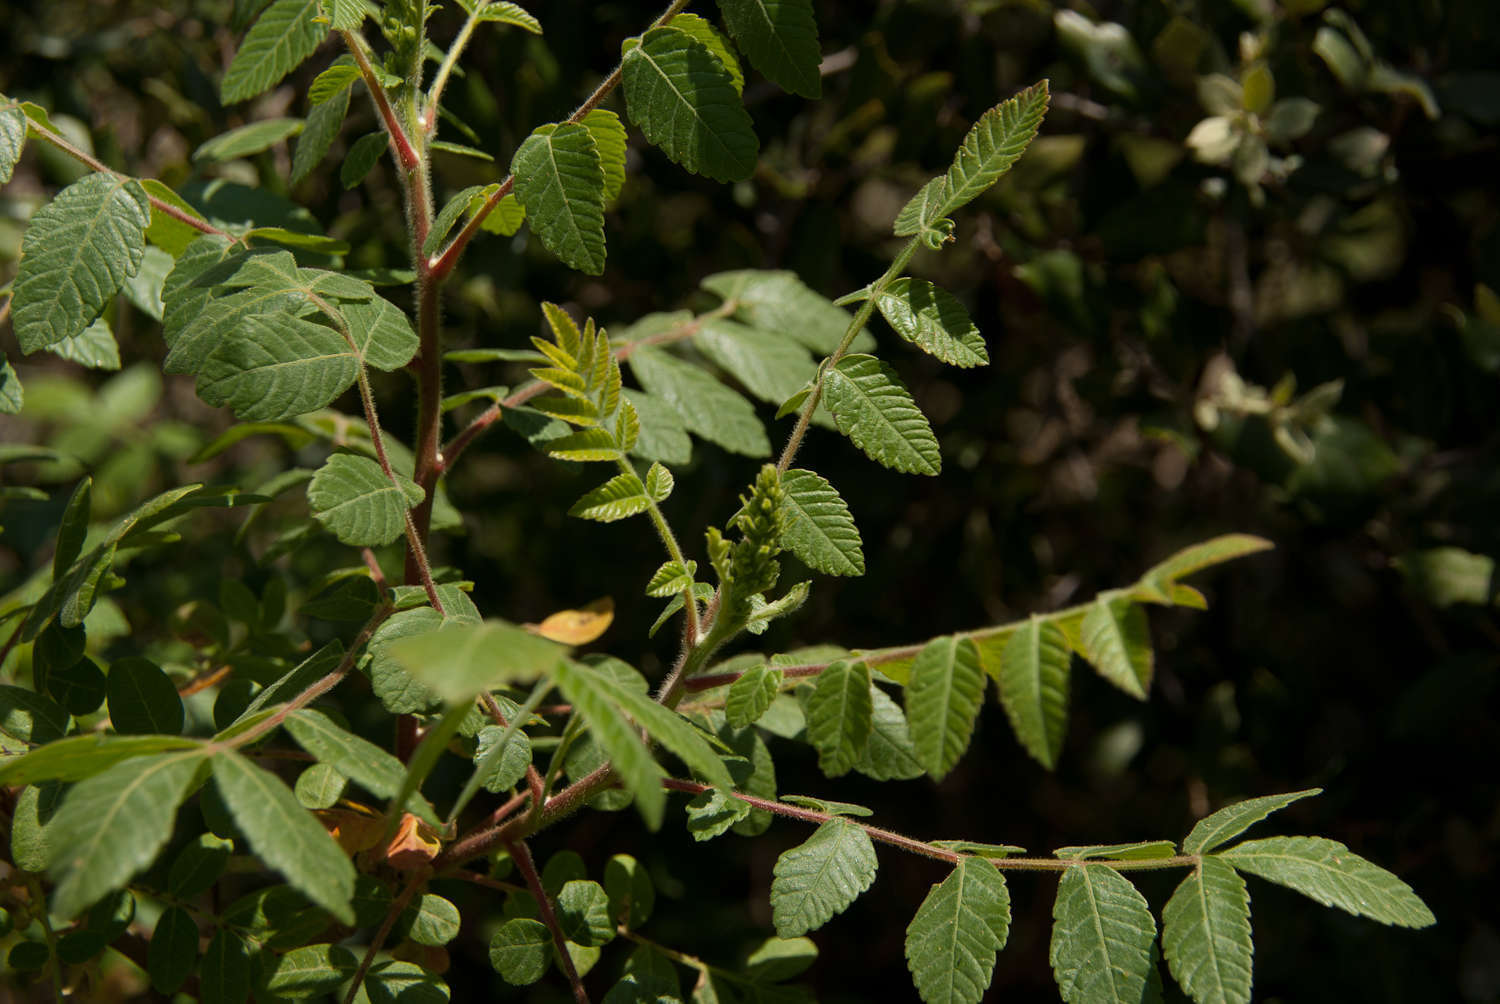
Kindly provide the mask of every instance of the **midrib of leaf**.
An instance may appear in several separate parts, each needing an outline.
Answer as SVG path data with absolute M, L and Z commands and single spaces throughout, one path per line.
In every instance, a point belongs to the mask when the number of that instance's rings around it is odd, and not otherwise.
M 681 104 L 687 108 L 698 125 L 700 133 L 712 140 L 723 156 L 731 160 L 735 159 L 735 155 L 722 141 L 714 130 L 710 129 L 697 107 L 683 92 L 678 89 L 671 78 L 645 48 L 645 42 L 643 38 L 641 43 L 635 47 L 635 51 L 650 64 L 662 81 L 666 83 Z M 707 52 L 707 48 L 685 33 L 679 32 L 689 39 L 690 44 Z M 715 58 L 709 53 L 710 60 Z
M 836 376 L 845 385 L 854 389 L 863 405 L 862 417 L 873 413 L 878 424 L 890 434 L 889 440 L 900 444 L 900 452 L 907 453 L 909 458 L 914 458 L 918 470 L 931 474 L 938 473 L 931 461 L 923 455 L 878 404 L 877 399 L 862 386 L 859 381 L 834 367 L 829 372 L 830 376 Z M 915 403 L 910 400 L 903 402 L 916 409 Z

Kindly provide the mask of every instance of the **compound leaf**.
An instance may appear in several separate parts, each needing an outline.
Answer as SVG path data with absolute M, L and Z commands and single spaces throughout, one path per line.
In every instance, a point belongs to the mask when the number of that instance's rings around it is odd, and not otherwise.
M 68 919 L 129 880 L 152 862 L 171 836 L 177 806 L 185 798 L 204 757 L 195 752 L 124 761 L 78 783 L 70 790 L 48 826 L 48 844 L 53 850 L 50 868 L 57 883 L 51 911 Z
M 1174 979 L 1199 1004 L 1247 1004 L 1251 999 L 1253 945 L 1250 918 L 1250 903 L 1244 880 L 1224 861 L 1212 856 L 1203 859 L 1199 867 L 1182 881 L 1162 911 L 1162 950 Z
M 1109 599 L 1101 596 L 1092 603 L 1081 624 L 1080 631 L 1084 654 L 1104 678 L 1132 697 L 1145 701 L 1153 670 L 1153 659 L 1148 621 L 1144 610 L 1127 599 Z
M 837 777 L 848 772 L 858 761 L 866 746 L 872 726 L 871 674 L 863 662 L 837 661 L 818 674 L 816 685 L 806 704 L 808 742 L 818 751 L 820 769 L 829 777 Z
M 624 94 L 630 119 L 641 129 L 646 138 L 687 170 L 724 182 L 745 180 L 754 172 L 759 146 L 750 118 L 742 104 L 731 73 L 709 48 L 689 34 L 669 27 L 654 28 L 639 38 L 625 40 L 622 63 Z
M 1325 838 L 1300 836 L 1269 838 L 1241 843 L 1219 854 L 1237 870 L 1249 873 L 1284 886 L 1328 906 L 1394 926 L 1420 928 L 1436 923 L 1431 911 L 1405 882 L 1386 870 L 1349 851 L 1345 845 Z
M 270 89 L 312 54 L 327 35 L 328 25 L 319 21 L 322 14 L 321 0 L 275 0 L 250 29 L 227 70 L 220 86 L 221 101 L 225 105 L 245 100 Z
M 811 568 L 832 575 L 862 575 L 865 569 L 861 538 L 846 503 L 829 482 L 815 472 L 792 468 L 782 475 L 786 521 L 781 540 L 783 546 Z
M 806 842 L 781 854 L 775 866 L 770 898 L 776 932 L 783 938 L 795 937 L 816 929 L 846 908 L 873 883 L 878 863 L 868 834 L 860 827 L 841 818 L 825 821 Z
M 954 635 L 931 640 L 919 653 L 912 664 L 906 687 L 905 702 L 916 758 L 935 780 L 940 780 L 952 769 L 968 746 L 983 697 L 986 679 L 974 641 Z
M 425 493 L 417 484 L 398 474 L 388 477 L 377 462 L 367 457 L 349 454 L 334 454 L 314 475 L 306 491 L 314 517 L 341 542 L 353 546 L 377 546 L 389 543 L 404 534 L 407 511 L 422 501 Z
M 1071 653 L 1062 630 L 1049 621 L 1034 617 L 1015 630 L 1003 651 L 997 679 L 1000 698 L 1019 741 L 1036 760 L 1049 770 L 1055 768 L 1066 733 Z
M 996 955 L 1008 938 L 1010 915 L 1008 890 L 1002 874 L 990 860 L 980 857 L 964 857 L 942 883 L 933 886 L 906 930 L 905 955 L 916 986 L 925 1004 L 978 1004 L 991 982 Z
M 606 177 L 591 131 L 580 124 L 544 125 L 533 132 L 517 150 L 510 168 L 515 177 L 515 193 L 541 242 L 569 266 L 592 275 L 602 274 L 605 258 L 603 217 Z
M 892 281 L 875 299 L 883 317 L 902 338 L 942 361 L 963 368 L 987 365 L 989 361 L 984 339 L 961 303 L 950 293 L 925 280 L 903 277 Z
M 33 216 L 22 241 L 22 256 L 13 287 L 12 324 L 23 353 L 45 349 L 81 335 L 140 266 L 145 251 L 145 230 L 150 221 L 150 204 L 139 182 L 95 172 L 68 186 Z
M 1086 864 L 1067 869 L 1061 878 L 1054 906 L 1050 959 L 1062 998 L 1069 1004 L 1137 1004 L 1142 1000 L 1151 966 L 1152 949 L 1156 925 L 1145 899 L 1128 880 L 1106 865 Z
M 329 833 L 296 800 L 294 794 L 277 777 L 232 750 L 218 753 L 213 760 L 214 781 L 233 819 L 253 849 L 265 863 L 282 872 L 293 887 L 347 925 L 355 922 L 351 902 L 354 890 L 355 869 Z
M 1301 799 L 1321 794 L 1321 787 L 1291 793 L 1260 797 L 1228 805 L 1198 821 L 1181 845 L 1184 854 L 1203 854 L 1211 851 L 1244 832 L 1256 823 L 1282 808 Z
M 855 354 L 843 357 L 825 376 L 826 401 L 839 430 L 870 457 L 888 467 L 908 473 L 936 475 L 942 466 L 938 444 L 926 419 L 893 369 L 883 361 L 869 355 Z
M 788 91 L 813 100 L 821 96 L 821 79 L 819 71 L 821 56 L 817 27 L 811 0 L 718 0 L 718 5 L 727 27 L 754 66 L 769 79 Z

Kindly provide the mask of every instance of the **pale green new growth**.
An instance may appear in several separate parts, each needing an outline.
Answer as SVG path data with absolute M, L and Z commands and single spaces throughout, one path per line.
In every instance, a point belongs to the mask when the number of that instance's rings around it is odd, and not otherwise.
M 965 857 L 941 884 L 933 886 L 906 930 L 905 955 L 917 989 L 926 1004 L 978 1004 L 990 984 L 997 952 L 1005 946 L 1010 926 L 1009 895 L 1004 878 L 992 862 L 983 858 Z
M 824 823 L 801 845 L 783 853 L 775 866 L 770 898 L 776 932 L 783 938 L 793 937 L 816 929 L 846 908 L 873 883 L 877 867 L 877 861 L 870 838 L 863 829 L 836 817 Z
M 1141 1001 L 1151 964 L 1151 952 L 1156 925 L 1146 901 L 1130 882 L 1105 864 L 1084 864 L 1066 869 L 1060 881 L 1054 907 L 1050 959 L 1061 996 L 1069 1004 L 1136 1004 Z
M 1251 999 L 1253 945 L 1251 935 L 1249 896 L 1243 879 L 1228 864 L 1216 857 L 1207 857 L 1179 886 L 1162 911 L 1162 950 L 1174 978 L 1197 1004 L 1247 1004 Z

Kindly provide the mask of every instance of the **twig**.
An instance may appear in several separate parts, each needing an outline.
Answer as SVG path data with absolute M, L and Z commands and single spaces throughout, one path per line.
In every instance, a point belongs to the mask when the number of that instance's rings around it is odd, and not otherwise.
M 365 976 L 379 951 L 397 920 L 426 878 L 425 873 L 419 873 L 411 878 L 398 896 L 392 903 L 356 971 L 342 1004 L 353 1004 Z
M 567 943 L 550 900 L 543 886 L 528 847 L 523 841 L 514 841 L 506 846 L 537 903 L 541 919 L 551 933 L 558 958 L 567 976 L 578 1004 L 589 1004 L 589 998 L 567 948 Z

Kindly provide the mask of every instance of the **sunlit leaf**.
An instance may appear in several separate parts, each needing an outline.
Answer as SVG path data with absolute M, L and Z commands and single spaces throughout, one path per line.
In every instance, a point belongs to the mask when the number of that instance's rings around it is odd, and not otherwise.
M 821 54 L 812 0 L 718 0 L 718 6 L 727 27 L 757 70 L 787 91 L 812 99 L 821 97 L 821 80 L 819 69 Z
M 815 930 L 846 908 L 873 883 L 878 864 L 870 838 L 862 828 L 841 818 L 835 818 L 823 823 L 804 843 L 781 854 L 776 863 L 770 896 L 774 926 L 781 937 L 790 938 Z
M 862 575 L 865 569 L 861 538 L 847 505 L 830 483 L 815 472 L 791 468 L 782 475 L 786 521 L 781 544 L 810 567 L 831 575 Z
M 633 473 L 623 473 L 616 476 L 583 496 L 568 510 L 570 515 L 601 522 L 613 522 L 646 511 L 651 503 L 641 479 Z
M 605 260 L 603 217 L 606 176 L 591 131 L 579 124 L 545 125 L 533 132 L 517 150 L 510 167 L 515 177 L 515 192 L 541 242 L 569 266 L 592 275 L 602 274 Z
M 422 501 L 424 493 L 419 486 L 398 474 L 388 477 L 374 460 L 362 456 L 335 453 L 314 476 L 306 491 L 314 517 L 343 543 L 355 546 L 379 546 L 395 540 L 405 532 L 407 511 Z
M 1291 793 L 1255 798 L 1226 806 L 1199 821 L 1182 843 L 1183 854 L 1203 854 L 1211 851 L 1244 832 L 1256 823 L 1278 810 L 1301 799 L 1322 794 L 1321 787 Z
M 303 132 L 304 124 L 301 119 L 283 117 L 256 121 L 221 134 L 201 144 L 192 154 L 194 164 L 213 164 L 249 156 L 261 152 L 290 137 Z
M 552 641 L 571 646 L 581 646 L 598 639 L 608 628 L 613 621 L 614 605 L 612 598 L 605 597 L 576 610 L 571 609 L 555 612 L 544 619 L 535 629 L 535 633 Z
M 1049 770 L 1055 768 L 1066 732 L 1071 654 L 1062 631 L 1049 621 L 1034 617 L 1017 627 L 1003 651 L 996 676 L 1000 698 L 1019 741 L 1036 760 Z
M 906 930 L 905 955 L 917 989 L 926 1004 L 978 1004 L 990 984 L 997 952 L 1004 947 L 1009 932 L 1010 916 L 1009 894 L 1003 876 L 993 863 L 985 858 L 964 857 L 942 883 L 933 886 Z
M 986 679 L 974 643 L 969 639 L 956 636 L 947 636 L 932 640 L 920 652 L 912 664 L 905 692 L 906 713 L 912 731 L 915 757 L 935 780 L 940 780 L 953 768 L 968 746 L 983 697 Z
M 1125 598 L 1111 599 L 1101 596 L 1090 605 L 1080 628 L 1084 655 L 1104 678 L 1129 695 L 1144 700 L 1151 681 L 1153 670 L 1153 656 L 1148 622 L 1144 609 Z
M 936 475 L 942 465 L 938 444 L 926 419 L 892 367 L 873 356 L 856 354 L 846 356 L 825 373 L 826 401 L 840 430 L 870 457 L 888 467 L 908 473 Z
M 862 662 L 837 661 L 818 675 L 814 689 L 806 704 L 808 742 L 818 751 L 820 769 L 826 776 L 836 777 L 848 772 L 858 761 L 869 738 L 872 716 L 871 679 L 868 667 Z
M 1238 870 L 1290 888 L 1322 904 L 1394 926 L 1420 928 L 1436 923 L 1431 911 L 1406 883 L 1390 872 L 1349 851 L 1345 845 L 1325 838 L 1300 836 L 1272 838 L 1243 842 L 1218 855 Z
M 1050 959 L 1061 996 L 1069 1004 L 1136 1004 L 1142 999 L 1150 969 L 1156 924 L 1146 901 L 1130 882 L 1106 865 L 1086 864 L 1066 869 L 1061 878 L 1054 906 Z
M 900 336 L 929 354 L 951 365 L 965 367 L 987 365 L 989 361 L 984 339 L 961 303 L 951 294 L 927 281 L 902 277 L 893 281 L 875 299 L 883 317 Z
M 511 624 L 496 620 L 489 620 L 479 624 L 457 623 L 411 637 L 390 641 L 385 648 L 385 655 L 403 667 L 414 680 L 454 706 L 470 702 L 480 691 L 510 683 L 527 683 L 552 670 L 566 652 L 563 647 Z
M 1174 979 L 1199 1004 L 1247 1004 L 1251 999 L 1253 945 L 1250 921 L 1250 902 L 1244 881 L 1229 864 L 1215 857 L 1206 857 L 1180 884 L 1162 911 L 1162 950 Z
M 328 23 L 318 23 L 322 12 L 320 0 L 275 0 L 250 29 L 235 55 L 220 85 L 220 101 L 226 105 L 245 100 L 270 89 L 312 54 L 328 33 Z

